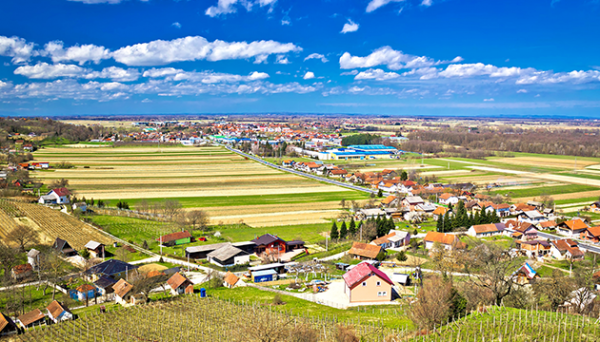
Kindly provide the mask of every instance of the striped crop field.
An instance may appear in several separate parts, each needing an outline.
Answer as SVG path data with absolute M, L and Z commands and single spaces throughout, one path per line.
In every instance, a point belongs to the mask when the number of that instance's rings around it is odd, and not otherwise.
M 157 147 L 145 147 L 45 148 L 34 153 L 35 161 L 49 162 L 51 166 L 64 162 L 72 164 L 74 168 L 32 172 L 47 185 L 56 179 L 68 179 L 70 190 L 79 197 L 107 201 L 114 206 L 118 200 L 128 201 L 133 207 L 142 199 L 152 202 L 168 199 L 179 200 L 185 208 L 209 208 L 213 223 L 236 223 L 242 220 L 253 226 L 271 226 L 302 223 L 323 223 L 339 214 L 341 200 L 363 200 L 368 197 L 358 192 L 280 171 L 246 159 L 221 147 L 170 147 L 161 149 Z

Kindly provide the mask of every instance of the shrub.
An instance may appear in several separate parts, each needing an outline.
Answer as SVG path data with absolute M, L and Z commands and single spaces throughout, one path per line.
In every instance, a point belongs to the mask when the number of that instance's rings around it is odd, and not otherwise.
M 353 329 L 352 327 L 346 326 L 338 325 L 337 330 L 335 336 L 335 341 L 338 342 L 358 342 L 360 341 Z
M 397 260 L 402 262 L 407 260 L 407 256 L 405 251 L 401 251 L 397 253 L 396 258 Z
M 280 295 L 279 294 L 275 294 L 275 295 L 272 302 L 275 305 L 279 305 L 283 304 L 283 300 L 282 300 Z
M 79 252 L 80 256 L 86 259 L 90 257 L 90 252 L 85 248 L 83 249 Z

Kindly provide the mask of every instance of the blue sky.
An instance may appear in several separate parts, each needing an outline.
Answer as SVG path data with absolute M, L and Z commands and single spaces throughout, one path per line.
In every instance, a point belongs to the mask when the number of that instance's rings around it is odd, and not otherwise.
M 493 1 L 439 0 L 125 0 L 20 0 L 0 2 L 0 114 L 23 115 L 202 113 L 260 113 L 283 112 L 393 114 L 404 115 L 543 115 L 600 116 L 600 2 L 596 0 Z

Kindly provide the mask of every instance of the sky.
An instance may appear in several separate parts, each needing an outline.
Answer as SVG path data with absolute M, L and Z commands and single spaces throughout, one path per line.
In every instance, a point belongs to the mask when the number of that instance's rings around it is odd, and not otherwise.
M 600 0 L 505 0 L 499 1 L 449 0 L 28 0 L 0 1 L 0 115 L 68 115 L 222 113 L 346 113 L 402 115 L 454 115 L 477 116 L 523 115 L 600 117 Z

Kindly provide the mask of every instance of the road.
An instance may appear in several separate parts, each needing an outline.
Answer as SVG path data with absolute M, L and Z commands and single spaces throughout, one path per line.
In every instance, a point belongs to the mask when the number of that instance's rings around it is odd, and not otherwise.
M 227 146 L 225 146 L 229 151 L 233 152 L 245 157 L 253 160 L 267 166 L 278 169 L 282 171 L 292 173 L 304 177 L 310 178 L 319 181 L 350 189 L 367 193 L 372 194 L 370 193 L 377 194 L 378 191 L 334 180 L 306 173 L 296 170 L 289 168 L 284 167 L 268 162 L 262 159 Z M 385 196 L 389 195 L 388 193 L 384 193 Z
M 579 248 L 588 251 L 595 253 L 600 254 L 600 246 L 596 246 L 589 244 L 581 242 L 579 239 L 571 237 L 572 240 L 577 241 L 578 245 Z M 545 239 L 555 240 L 558 239 L 562 239 L 566 238 L 566 237 L 542 232 L 538 230 L 538 237 Z M 514 231 L 510 229 L 506 229 L 509 230 L 507 231 L 514 232 Z

